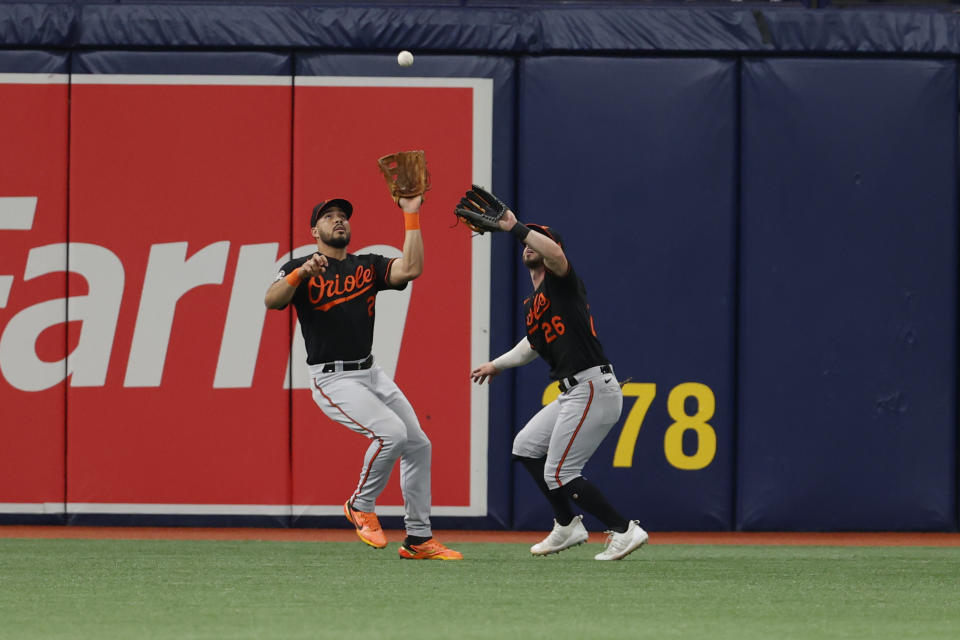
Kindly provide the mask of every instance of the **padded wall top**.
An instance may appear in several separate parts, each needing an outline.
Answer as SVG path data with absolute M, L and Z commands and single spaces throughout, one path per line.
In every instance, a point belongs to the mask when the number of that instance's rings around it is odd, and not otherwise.
M 606 4 L 581 8 L 559 3 L 488 5 L 435 0 L 408 7 L 326 2 L 309 3 L 253 2 L 217 3 L 187 1 L 166 3 L 0 3 L 0 41 L 4 46 L 109 47 L 208 47 L 213 48 L 286 47 L 380 51 L 412 50 L 541 53 L 565 50 L 618 52 L 635 51 L 855 51 L 861 53 L 960 53 L 960 17 L 948 10 L 921 7 L 880 10 L 875 8 L 809 9 L 797 3 L 732 6 Z
M 142 52 L 130 51 L 84 51 L 73 55 L 73 72 L 93 74 L 177 74 L 200 75 L 290 75 L 292 71 L 292 56 L 288 54 L 267 52 L 197 52 L 163 51 Z

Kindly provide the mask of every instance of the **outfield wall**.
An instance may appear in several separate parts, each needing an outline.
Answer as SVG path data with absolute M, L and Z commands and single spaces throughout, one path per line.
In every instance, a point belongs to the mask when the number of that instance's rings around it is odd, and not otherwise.
M 217 6 L 0 4 L 0 355 L 0 521 L 145 524 L 252 523 L 286 526 L 341 525 L 341 503 L 354 487 L 366 442 L 324 418 L 310 398 L 298 329 L 289 312 L 265 312 L 262 295 L 286 257 L 309 251 L 308 214 L 313 203 L 339 194 L 355 202 L 352 249 L 398 254 L 403 227 L 374 164 L 378 156 L 403 148 L 425 148 L 435 184 L 423 209 L 427 272 L 404 292 L 380 295 L 374 354 L 407 394 L 434 444 L 434 510 L 437 526 L 541 530 L 551 517 L 530 480 L 509 461 L 511 436 L 554 393 L 542 361 L 503 375 L 488 389 L 469 386 L 469 367 L 509 349 L 523 334 L 520 305 L 530 286 L 514 240 L 453 227 L 452 205 L 471 181 L 491 186 L 526 220 L 556 225 L 587 288 L 598 333 L 625 389 L 624 414 L 585 471 L 624 512 L 653 530 L 957 530 L 956 302 L 957 298 L 957 16 L 933 12 L 827 11 L 799 7 L 718 9 L 636 7 L 507 9 L 437 5 L 414 10 L 302 4 Z M 403 511 L 396 477 L 379 504 L 391 526 Z M 414 67 L 398 68 L 394 48 L 414 49 Z

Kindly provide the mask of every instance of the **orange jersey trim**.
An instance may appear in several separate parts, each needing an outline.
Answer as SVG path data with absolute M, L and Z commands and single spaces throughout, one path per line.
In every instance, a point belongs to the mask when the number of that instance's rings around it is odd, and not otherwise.
M 393 263 L 399 258 L 393 258 L 388 261 L 387 267 L 384 274 L 384 283 L 387 287 L 391 287 L 395 286 L 390 283 L 389 278 L 392 269 Z

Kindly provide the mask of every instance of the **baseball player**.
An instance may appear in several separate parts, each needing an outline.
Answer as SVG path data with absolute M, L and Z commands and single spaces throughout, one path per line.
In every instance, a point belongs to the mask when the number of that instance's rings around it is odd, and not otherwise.
M 588 533 L 582 522 L 583 515 L 574 515 L 572 503 L 592 514 L 607 526 L 609 536 L 604 551 L 595 555 L 596 560 L 619 560 L 646 543 L 649 537 L 636 520 L 628 521 L 607 500 L 598 488 L 581 474 L 586 463 L 619 418 L 622 407 L 621 388 L 597 338 L 586 297 L 585 287 L 565 255 L 560 235 L 551 227 L 518 222 L 513 212 L 507 209 L 497 223 L 502 230 L 512 232 L 524 245 L 522 259 L 530 274 L 534 291 L 523 303 L 527 335 L 510 351 L 472 370 L 471 379 L 479 385 L 506 369 L 529 363 L 539 356 L 549 364 L 551 378 L 559 381 L 561 395 L 537 413 L 515 437 L 512 450 L 514 459 L 522 463 L 552 506 L 555 516 L 554 527 L 548 536 L 530 548 L 532 554 L 545 556 L 588 541 Z
M 344 512 L 363 542 L 375 548 L 384 548 L 388 543 L 375 512 L 376 499 L 384 489 L 394 465 L 399 457 L 401 487 L 404 498 L 406 536 L 399 550 L 400 558 L 458 560 L 463 556 L 432 538 L 430 519 L 431 495 L 431 445 L 405 395 L 374 361 L 371 353 L 377 292 L 388 289 L 402 290 L 423 271 L 423 245 L 418 216 L 423 196 L 397 199 L 404 213 L 406 231 L 401 258 L 390 259 L 374 254 L 353 255 L 346 251 L 351 238 L 352 203 L 342 198 L 326 200 L 313 207 L 310 221 L 311 233 L 316 240 L 317 251 L 310 256 L 287 261 L 266 293 L 264 302 L 269 309 L 283 309 L 291 302 L 296 310 L 306 347 L 314 401 L 328 417 L 370 440 L 364 459 L 357 488 L 344 505 Z

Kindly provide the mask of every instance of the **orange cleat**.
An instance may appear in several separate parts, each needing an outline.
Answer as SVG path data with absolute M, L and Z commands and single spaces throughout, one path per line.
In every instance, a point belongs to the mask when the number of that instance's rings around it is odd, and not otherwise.
M 365 543 L 375 548 L 381 549 L 387 546 L 387 541 L 376 514 L 372 512 L 364 512 L 353 509 L 349 499 L 344 505 L 344 512 L 348 520 L 355 526 L 358 537 Z
M 450 560 L 461 560 L 463 557 L 461 553 L 446 547 L 434 538 L 431 539 L 419 545 L 410 545 L 402 544 L 398 552 L 400 557 L 404 559 L 427 559 Z

